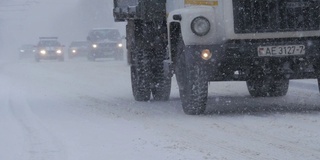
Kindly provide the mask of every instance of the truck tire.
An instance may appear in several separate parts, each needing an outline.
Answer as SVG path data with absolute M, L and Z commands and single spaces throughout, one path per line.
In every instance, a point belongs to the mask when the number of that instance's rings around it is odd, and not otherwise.
M 153 70 L 153 84 L 152 89 L 151 89 L 154 100 L 159 101 L 166 101 L 169 99 L 171 90 L 171 77 L 169 77 L 165 76 L 163 64 L 161 63 L 163 65 L 159 65 L 159 63 Z
M 274 97 L 285 96 L 287 94 L 289 86 L 289 79 L 282 79 L 274 81 L 273 85 L 272 83 L 270 90 L 269 88 L 269 96 Z
M 155 49 L 154 53 L 152 60 L 153 60 L 152 65 L 153 78 L 152 83 L 153 84 L 152 89 L 151 89 L 154 100 L 159 101 L 166 101 L 169 99 L 171 90 L 171 78 L 170 76 L 165 74 L 164 66 L 164 62 L 166 55 L 166 46 L 167 44 L 163 41 L 165 40 L 158 37 L 157 39 L 156 37 L 155 44 L 156 44 L 154 48 Z
M 263 81 L 264 80 L 252 79 L 254 80 L 250 80 L 246 81 L 247 87 L 249 92 L 252 97 L 266 97 L 267 95 L 267 90 L 265 85 Z
M 265 78 L 253 79 L 247 81 L 247 87 L 249 92 L 252 97 L 266 97 L 268 96 L 273 97 L 277 97 L 286 95 L 288 91 L 289 83 L 289 79 L 281 79 L 275 80 L 274 77 L 270 77 L 266 79 Z
M 180 39 L 179 45 L 177 51 L 178 56 L 175 68 L 176 77 L 179 88 L 180 96 L 184 112 L 189 115 L 196 115 L 203 114 L 206 108 L 207 99 L 208 93 L 208 84 L 207 73 L 203 66 L 198 64 L 193 65 L 187 62 L 186 56 L 188 51 L 188 49 Z
M 135 100 L 138 101 L 146 101 L 150 100 L 151 92 L 150 86 L 151 76 L 150 61 L 148 56 L 147 53 L 142 51 L 141 53 L 133 53 L 134 58 L 133 59 L 133 63 L 131 66 L 131 80 L 133 95 Z
M 316 79 L 318 80 L 318 85 L 319 91 L 320 93 L 320 78 Z

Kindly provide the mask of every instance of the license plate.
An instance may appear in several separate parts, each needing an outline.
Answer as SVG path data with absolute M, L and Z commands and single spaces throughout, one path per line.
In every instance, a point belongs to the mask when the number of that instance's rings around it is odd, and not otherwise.
M 258 49 L 258 56 L 262 57 L 269 56 L 286 56 L 301 55 L 305 55 L 305 46 L 303 45 L 284 45 L 282 46 L 259 46 Z

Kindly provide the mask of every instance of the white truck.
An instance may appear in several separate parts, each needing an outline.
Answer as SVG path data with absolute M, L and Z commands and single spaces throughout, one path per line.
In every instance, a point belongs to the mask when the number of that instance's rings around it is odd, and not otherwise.
M 248 90 L 251 96 L 256 97 L 275 96 L 283 96 L 287 93 L 290 79 L 317 79 L 320 84 L 320 0 L 167 0 L 114 0 L 114 13 L 115 21 L 127 21 L 127 39 L 128 59 L 131 66 L 132 88 L 135 99 L 139 101 L 148 101 L 152 94 L 155 100 L 168 100 L 171 86 L 171 77 L 175 74 L 179 88 L 182 107 L 186 114 L 202 114 L 206 108 L 208 93 L 208 82 L 213 81 L 246 81 Z

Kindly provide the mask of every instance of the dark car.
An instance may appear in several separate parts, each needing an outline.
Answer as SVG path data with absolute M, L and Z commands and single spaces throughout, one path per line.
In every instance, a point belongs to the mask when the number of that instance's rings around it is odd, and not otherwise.
M 35 52 L 35 48 L 34 45 L 30 44 L 24 44 L 26 45 L 21 45 L 23 46 L 19 47 L 18 54 L 19 58 L 24 58 L 31 57 L 33 56 Z
M 79 56 L 85 56 L 87 55 L 89 51 L 88 49 L 89 45 L 87 41 L 73 41 L 70 45 L 68 49 L 68 56 L 69 58 L 73 58 Z
M 94 29 L 89 32 L 87 39 L 89 43 L 90 47 L 89 46 L 88 60 L 94 61 L 97 58 L 113 58 L 117 60 L 123 60 L 124 58 L 124 51 L 122 42 L 122 38 L 118 29 L 108 28 L 102 28 L 100 29 Z
M 35 60 L 38 62 L 43 59 L 56 59 L 60 61 L 64 61 L 64 55 L 63 48 L 64 46 L 58 41 L 58 37 L 41 37 L 40 36 L 39 41 L 36 47 Z

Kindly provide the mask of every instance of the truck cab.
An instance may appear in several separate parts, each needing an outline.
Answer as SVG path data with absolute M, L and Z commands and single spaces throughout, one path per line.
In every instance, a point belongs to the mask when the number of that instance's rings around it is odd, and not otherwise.
M 312 0 L 297 1 L 293 0 L 270 0 L 266 1 L 248 0 L 180 0 L 163 2 L 149 1 L 137 0 L 135 5 L 119 8 L 115 2 L 114 16 L 117 22 L 117 14 L 122 16 L 122 20 L 127 20 L 127 35 L 137 35 L 142 34 L 135 26 L 139 24 L 157 24 L 159 33 L 152 37 L 162 37 L 165 33 L 167 38 L 160 38 L 166 47 L 161 53 L 165 55 L 163 59 L 157 59 L 163 63 L 163 77 L 169 77 L 175 74 L 179 88 L 182 107 L 186 114 L 201 114 L 205 112 L 208 94 L 208 83 L 214 81 L 246 81 L 248 90 L 252 97 L 272 97 L 285 96 L 288 90 L 290 79 L 308 79 L 312 78 L 320 80 L 320 54 L 319 50 L 320 40 L 320 20 L 319 16 L 320 0 Z M 153 5 L 158 9 L 157 14 L 144 17 L 146 5 Z M 149 50 L 146 59 L 152 61 L 156 59 L 152 56 L 153 52 Z M 132 59 L 134 63 L 143 59 Z M 144 66 L 145 70 L 153 66 Z M 149 25 L 150 30 L 155 26 Z M 163 29 L 167 33 L 161 32 Z M 133 51 L 128 48 L 128 52 Z

